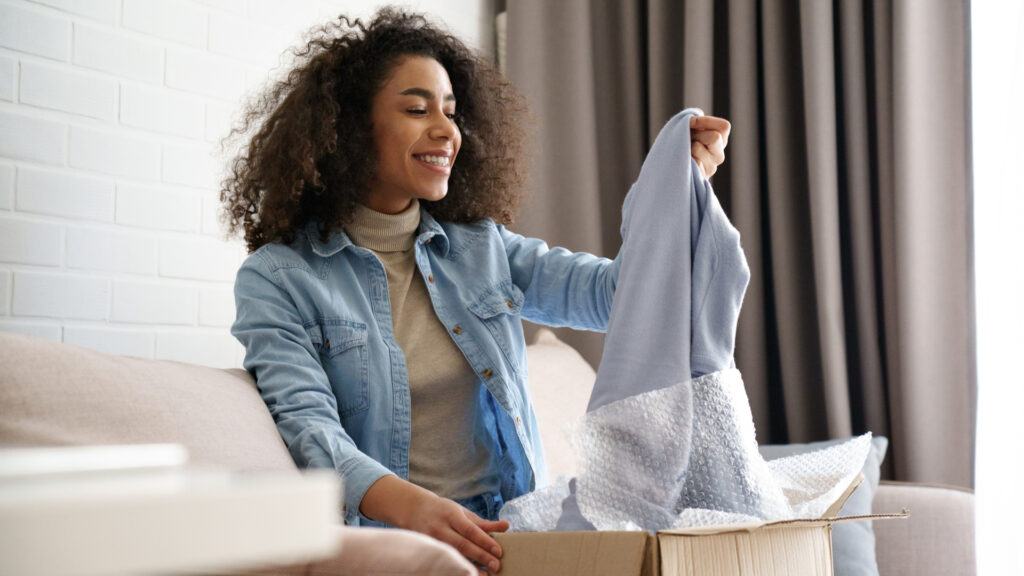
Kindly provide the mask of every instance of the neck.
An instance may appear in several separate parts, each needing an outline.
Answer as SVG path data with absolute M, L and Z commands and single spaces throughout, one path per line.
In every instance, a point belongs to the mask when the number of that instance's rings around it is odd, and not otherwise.
M 399 198 L 389 197 L 385 195 L 371 193 L 366 198 L 364 204 L 366 207 L 378 212 L 386 214 L 398 214 L 404 212 L 415 200 L 411 198 Z

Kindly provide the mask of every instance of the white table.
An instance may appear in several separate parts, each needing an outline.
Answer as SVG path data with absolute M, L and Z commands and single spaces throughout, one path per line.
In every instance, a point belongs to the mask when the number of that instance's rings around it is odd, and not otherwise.
M 340 482 L 333 473 L 264 473 L 242 474 L 174 465 L 136 469 L 85 470 L 79 465 L 75 471 L 19 474 L 3 467 L 5 451 L 0 451 L 0 575 L 95 575 L 168 574 L 240 569 L 266 564 L 304 561 L 337 553 Z

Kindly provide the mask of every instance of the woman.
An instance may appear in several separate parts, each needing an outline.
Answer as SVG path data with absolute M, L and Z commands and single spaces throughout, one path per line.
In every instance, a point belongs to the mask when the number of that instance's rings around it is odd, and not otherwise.
M 505 230 L 518 203 L 522 178 L 525 105 L 513 87 L 455 38 L 430 25 L 420 16 L 382 9 L 368 25 L 343 18 L 316 31 L 291 73 L 248 109 L 240 135 L 255 131 L 221 191 L 232 232 L 243 231 L 251 254 L 239 271 L 235 287 L 237 318 L 232 331 L 246 348 L 245 367 L 252 372 L 289 450 L 299 466 L 335 469 L 344 480 L 344 517 L 349 524 L 387 524 L 426 533 L 452 545 L 470 559 L 497 572 L 501 550 L 487 532 L 507 530 L 507 523 L 494 521 L 503 502 L 534 489 L 545 476 L 543 455 L 528 391 L 521 319 L 588 330 L 606 330 L 619 262 L 548 246 Z M 692 149 L 707 177 L 723 159 L 728 122 L 703 117 Z

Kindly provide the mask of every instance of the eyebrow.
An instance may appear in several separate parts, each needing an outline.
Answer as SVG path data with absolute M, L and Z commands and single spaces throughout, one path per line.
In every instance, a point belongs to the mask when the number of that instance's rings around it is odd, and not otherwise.
M 426 89 L 413 87 L 400 92 L 400 95 L 409 95 L 422 97 L 429 100 L 433 100 L 435 98 L 434 93 Z M 447 102 L 454 102 L 456 99 L 453 93 L 447 93 L 443 99 Z

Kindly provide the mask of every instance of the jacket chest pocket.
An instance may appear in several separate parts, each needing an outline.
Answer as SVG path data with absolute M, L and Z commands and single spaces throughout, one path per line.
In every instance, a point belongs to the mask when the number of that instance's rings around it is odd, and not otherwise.
M 321 364 L 329 380 L 338 405 L 339 417 L 344 418 L 365 411 L 369 406 L 367 331 L 366 324 L 336 318 L 332 319 L 328 318 L 307 326 L 306 331 L 314 348 L 319 354 Z
M 509 281 L 500 284 L 490 289 L 468 305 L 469 310 L 482 322 L 502 352 L 509 365 L 517 372 L 521 370 L 525 353 L 525 343 L 520 314 L 524 299 L 522 291 Z

